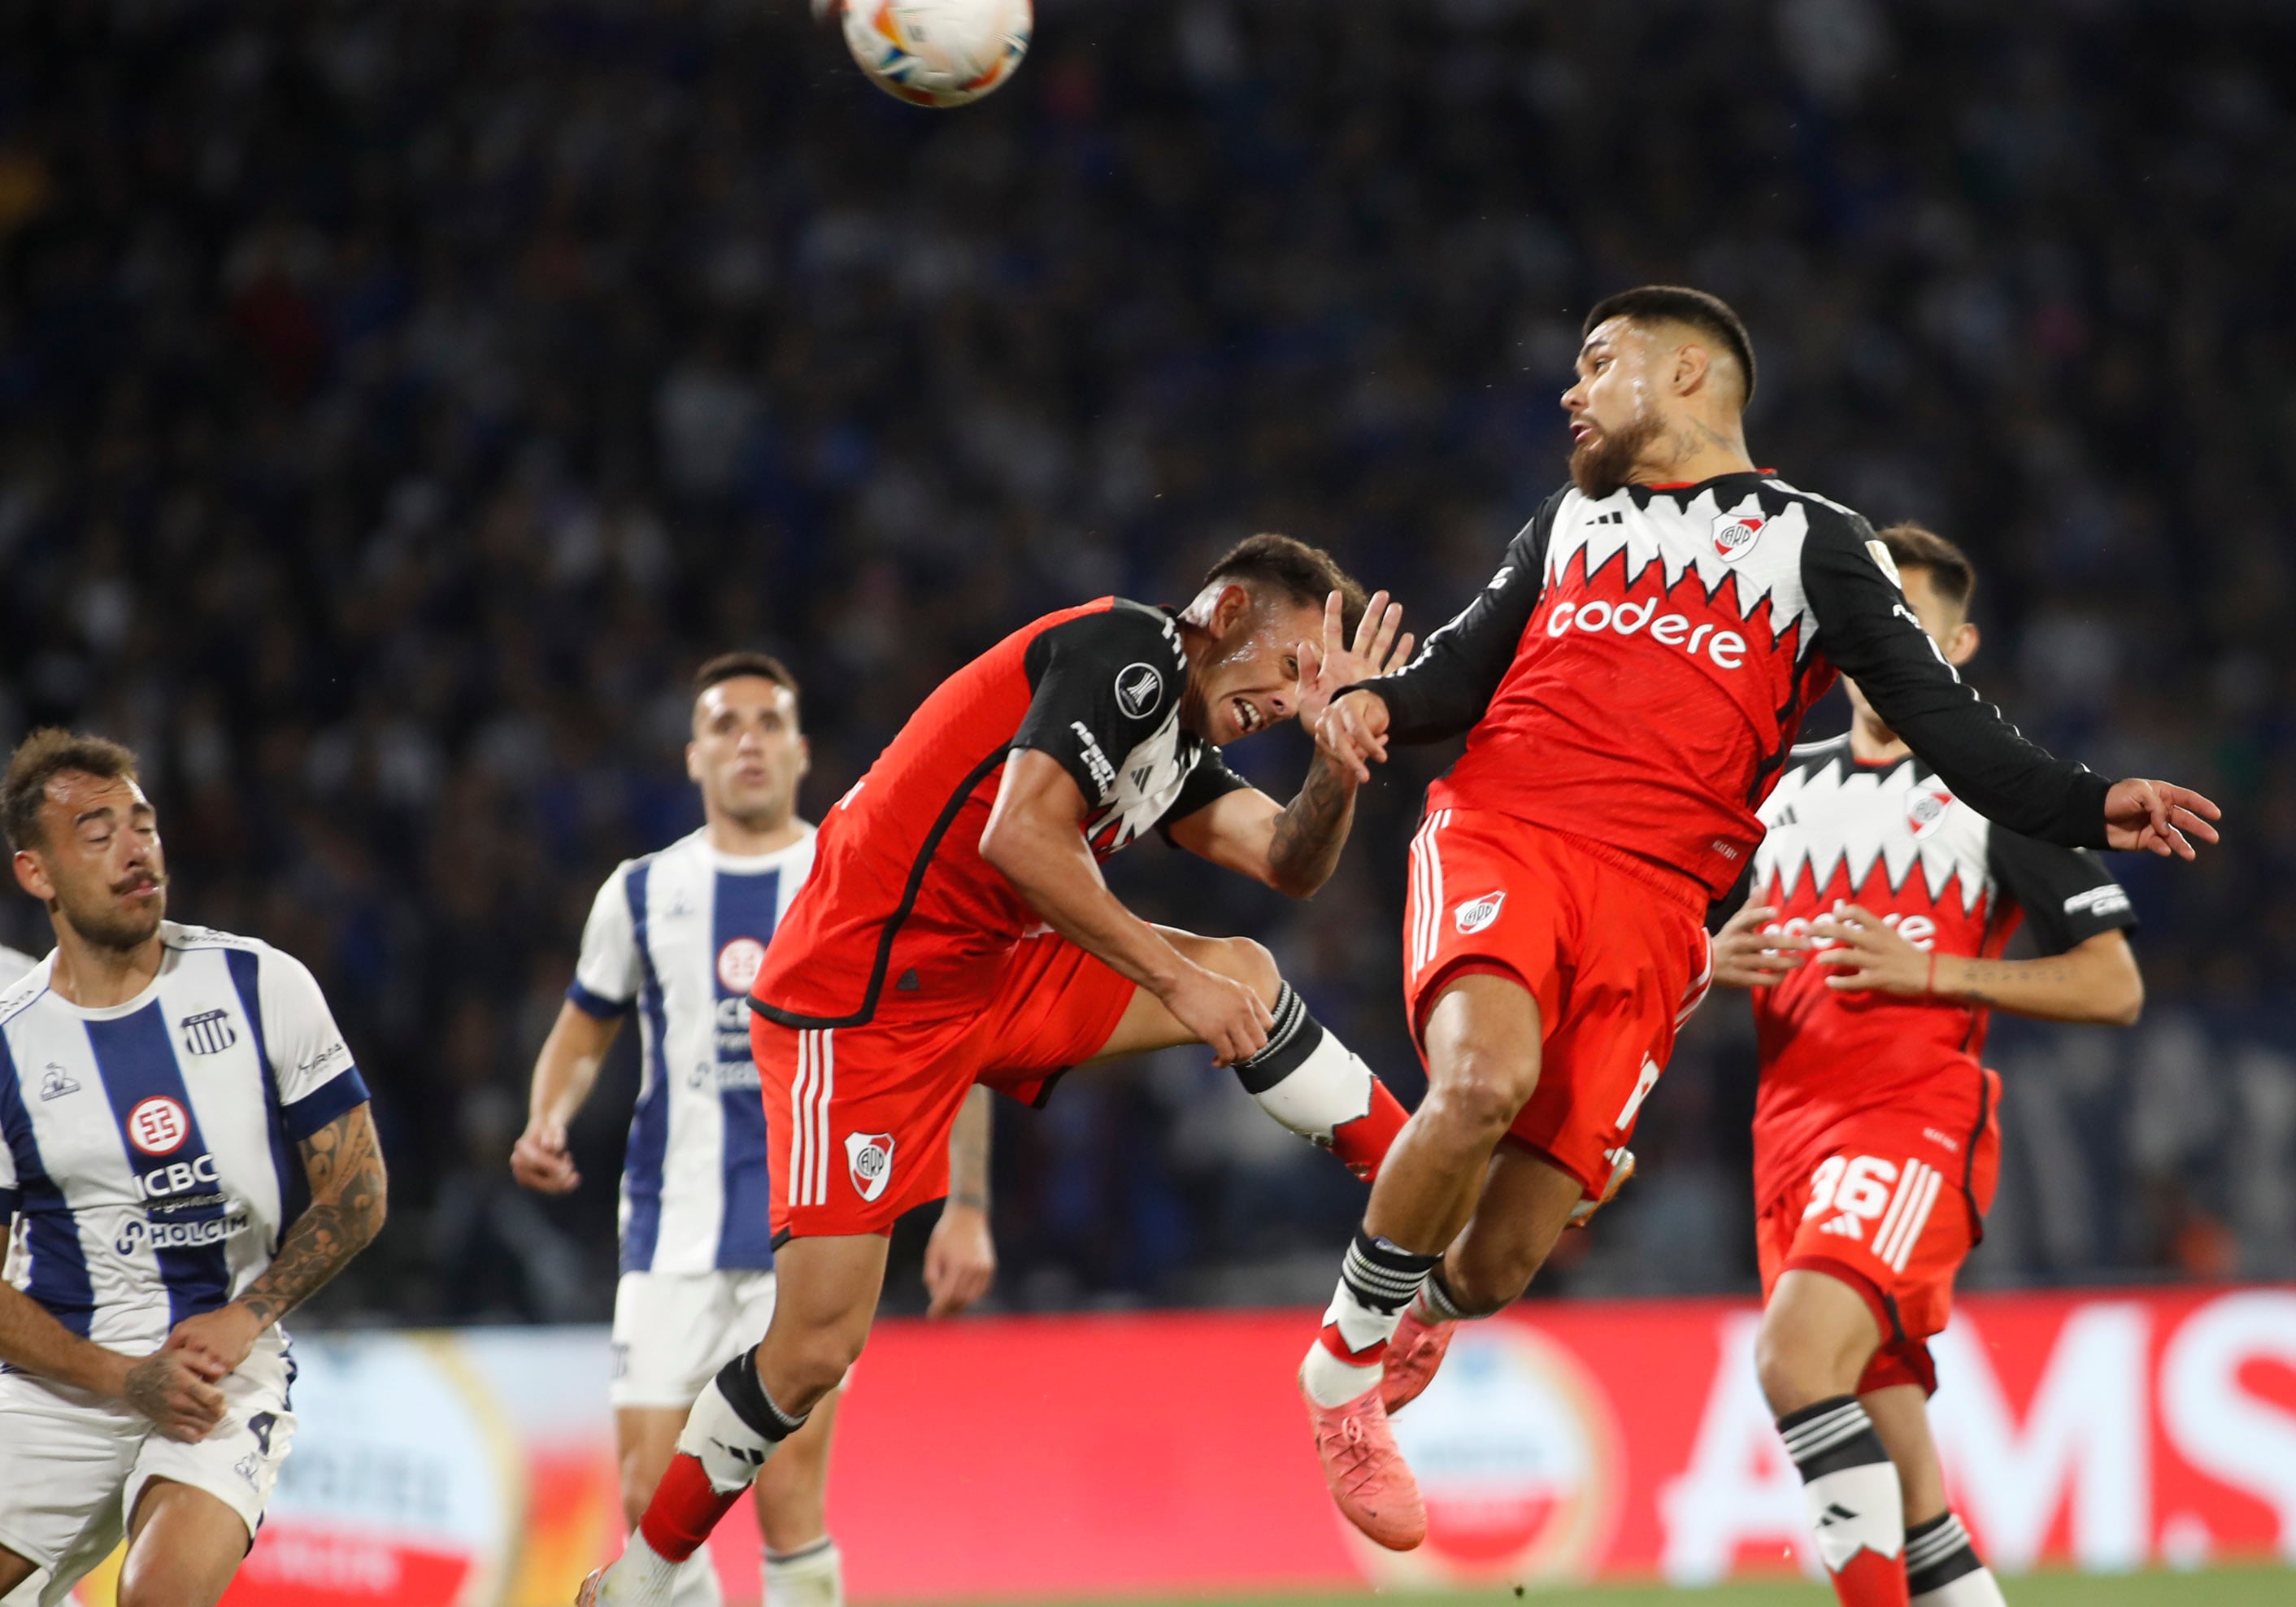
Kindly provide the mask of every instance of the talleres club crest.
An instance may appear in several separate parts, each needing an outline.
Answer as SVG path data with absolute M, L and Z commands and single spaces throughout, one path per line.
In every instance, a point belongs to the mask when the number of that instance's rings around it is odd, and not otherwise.
M 1753 514 L 1726 514 L 1716 515 L 1712 524 L 1711 538 L 1716 555 L 1725 563 L 1735 563 L 1752 550 L 1766 526 L 1767 520 L 1763 515 Z

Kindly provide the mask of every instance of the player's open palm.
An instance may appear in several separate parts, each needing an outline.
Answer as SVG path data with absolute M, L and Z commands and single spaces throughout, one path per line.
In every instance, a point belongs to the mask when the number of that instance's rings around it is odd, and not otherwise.
M 2150 852 L 2165 857 L 2172 854 L 2190 861 L 2197 856 L 2192 839 L 2212 845 L 2220 841 L 2213 822 L 2221 819 L 2221 810 L 2212 801 L 2193 790 L 2165 782 L 2130 778 L 2114 784 L 2104 804 L 2108 845 L 2115 850 Z
M 1734 915 L 1712 941 L 1714 982 L 1720 985 L 1744 988 L 1772 986 L 1805 964 L 1814 945 L 1809 936 L 1773 927 L 1779 912 L 1775 907 L 1749 904 Z
M 1327 597 L 1321 640 L 1300 643 L 1299 679 L 1294 697 L 1300 719 L 1313 730 L 1318 726 L 1333 696 L 1343 688 L 1402 667 L 1408 661 L 1414 640 L 1411 633 L 1398 630 L 1403 609 L 1382 589 L 1370 597 L 1350 643 L 1346 637 L 1342 596 L 1335 590 Z
M 153 1423 L 162 1437 L 183 1443 L 197 1443 L 212 1431 L 225 1414 L 225 1398 L 216 1384 L 227 1370 L 218 1371 L 209 1357 L 181 1348 L 164 1349 L 135 1364 L 127 1372 L 124 1394 L 130 1407 Z
M 1192 963 L 1160 998 L 1175 1018 L 1198 1039 L 1214 1051 L 1217 1064 L 1228 1066 L 1249 1058 L 1265 1047 L 1273 1021 L 1272 1013 L 1255 991 L 1234 980 Z

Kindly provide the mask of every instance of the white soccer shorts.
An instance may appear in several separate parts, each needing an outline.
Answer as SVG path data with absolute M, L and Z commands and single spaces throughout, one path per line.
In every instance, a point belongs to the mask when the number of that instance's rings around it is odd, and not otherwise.
M 751 1270 L 697 1273 L 624 1273 L 618 1282 L 611 1335 L 614 1370 L 608 1397 L 612 1406 L 687 1409 L 726 1361 L 755 1346 L 764 1334 L 774 1311 L 776 1281 L 772 1270 Z
M 288 1404 L 294 1367 L 283 1345 L 267 1333 L 242 1367 L 223 1382 L 226 1417 L 204 1440 L 188 1445 L 166 1438 L 128 1407 L 20 1372 L 0 1375 L 0 1544 L 53 1574 L 53 1597 L 110 1554 L 146 1484 L 154 1478 L 170 1479 L 212 1495 L 242 1518 L 252 1543 L 294 1436 L 296 1420 Z

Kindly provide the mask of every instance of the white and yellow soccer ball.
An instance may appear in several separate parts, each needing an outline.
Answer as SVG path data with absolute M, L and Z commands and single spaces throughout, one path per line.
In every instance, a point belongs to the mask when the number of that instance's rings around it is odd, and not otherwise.
M 964 104 L 991 93 L 1013 75 L 1027 52 L 1032 27 L 1032 0 L 845 0 L 843 23 L 848 47 L 866 76 L 887 94 L 914 104 L 941 109 Z

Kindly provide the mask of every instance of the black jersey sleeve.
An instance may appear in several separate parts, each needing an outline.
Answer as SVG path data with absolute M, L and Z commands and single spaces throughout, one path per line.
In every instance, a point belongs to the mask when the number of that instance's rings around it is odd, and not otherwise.
M 2034 840 L 1995 825 L 1988 840 L 1989 867 L 1996 882 L 2020 908 L 2041 952 L 2060 954 L 2103 932 L 2133 928 L 2138 924 L 2130 899 L 2095 853 Z
M 1218 748 L 1203 744 L 1175 800 L 1157 824 L 1157 829 L 1169 841 L 1171 827 L 1231 793 L 1250 788 L 1252 784 L 1226 765 Z
M 1076 782 L 1089 808 L 1104 805 L 1117 795 L 1118 766 L 1136 746 L 1154 734 L 1177 708 L 1185 691 L 1185 664 L 1176 626 L 1163 612 L 1119 599 L 1108 610 L 1077 617 L 1045 630 L 1029 644 L 1022 661 L 1032 688 L 1032 699 L 1010 746 L 1043 751 L 1060 762 Z
M 1390 738 L 1406 745 L 1439 741 L 1468 731 L 1485 713 L 1515 655 L 1519 642 L 1542 593 L 1546 548 L 1555 515 L 1565 492 L 1558 491 L 1509 544 L 1503 563 L 1485 589 L 1456 616 L 1431 634 L 1405 669 L 1359 684 L 1379 694 L 1389 708 Z
M 1957 797 L 2003 827 L 2067 846 L 2104 847 L 2104 800 L 2112 784 L 2081 765 L 2061 760 L 2030 742 L 1946 663 L 1908 606 L 1886 556 L 1864 518 L 1813 505 L 1802 558 L 1803 585 L 1816 622 L 1816 645 L 1834 667 L 1853 679 L 1882 719 L 1939 773 Z

